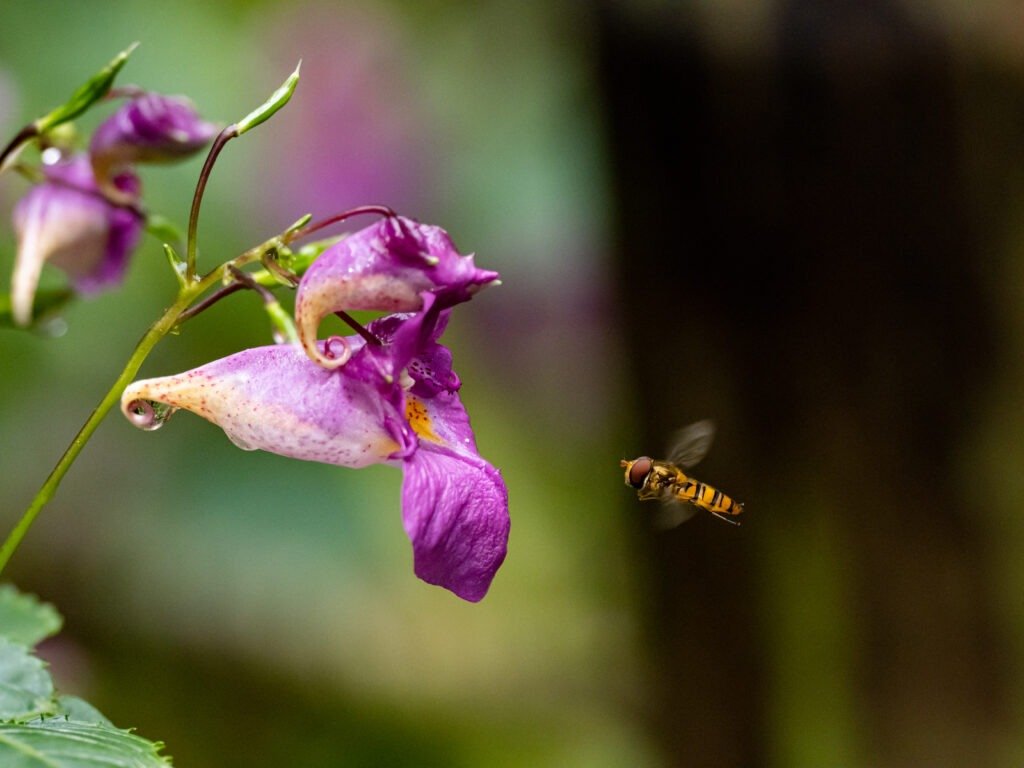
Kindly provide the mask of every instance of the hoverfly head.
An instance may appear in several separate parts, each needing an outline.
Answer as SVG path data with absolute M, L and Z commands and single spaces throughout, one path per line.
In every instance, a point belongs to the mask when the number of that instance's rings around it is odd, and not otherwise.
M 650 457 L 642 456 L 632 461 L 621 460 L 620 466 L 625 467 L 625 482 L 632 487 L 638 489 L 642 488 L 653 467 L 653 461 Z

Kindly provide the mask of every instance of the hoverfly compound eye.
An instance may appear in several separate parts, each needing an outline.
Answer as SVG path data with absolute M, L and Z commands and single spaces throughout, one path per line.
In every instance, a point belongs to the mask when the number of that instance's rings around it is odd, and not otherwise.
M 629 481 L 632 486 L 639 489 L 643 484 L 645 479 L 652 469 L 653 463 L 650 457 L 643 456 L 636 459 L 633 463 L 629 470 Z

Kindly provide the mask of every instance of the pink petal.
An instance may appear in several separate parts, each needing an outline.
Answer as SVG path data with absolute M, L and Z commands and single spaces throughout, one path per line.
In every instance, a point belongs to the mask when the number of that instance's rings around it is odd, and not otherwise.
M 446 232 L 438 227 L 422 225 L 400 216 L 384 219 L 347 237 L 325 251 L 305 273 L 297 291 L 295 315 L 298 333 L 307 354 L 320 365 L 329 368 L 340 367 L 348 361 L 345 357 L 329 358 L 322 355 L 316 345 L 318 327 L 323 317 L 336 311 L 351 310 L 371 310 L 387 312 L 415 312 L 423 307 L 422 293 L 430 291 L 444 297 L 443 306 L 447 307 L 466 300 L 481 287 L 497 280 L 497 273 L 475 268 L 472 257 L 460 255 Z
M 415 574 L 426 582 L 444 587 L 467 601 L 477 602 L 485 596 L 496 572 L 505 559 L 510 525 L 507 490 L 499 472 L 481 459 L 422 448 L 405 460 L 402 496 L 403 523 L 413 546 Z
M 91 293 L 121 280 L 142 230 L 142 223 L 130 210 L 112 205 L 100 196 L 87 159 L 82 156 L 44 168 L 47 180 L 31 188 L 13 210 L 13 224 L 19 242 L 12 279 L 12 310 L 15 321 L 22 326 L 30 323 L 33 300 L 44 263 L 49 262 L 65 271 L 80 292 Z M 138 181 L 132 174 L 124 174 L 114 181 L 121 192 L 133 199 L 138 193 Z

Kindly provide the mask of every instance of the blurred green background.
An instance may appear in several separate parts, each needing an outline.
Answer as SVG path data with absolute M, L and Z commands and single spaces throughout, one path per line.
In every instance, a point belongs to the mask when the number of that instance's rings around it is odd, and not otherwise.
M 0 30 L 0 130 L 10 136 L 135 39 L 142 42 L 118 81 L 192 97 L 206 118 L 229 123 L 251 110 L 303 59 L 303 78 L 289 107 L 223 152 L 207 192 L 200 227 L 201 262 L 211 267 L 311 212 L 320 217 L 369 202 L 448 228 L 459 247 L 505 280 L 456 313 L 447 336 L 482 453 L 505 473 L 514 521 L 508 558 L 485 601 L 473 606 L 415 579 L 399 512 L 400 473 L 385 466 L 353 471 L 239 451 L 212 425 L 183 413 L 157 434 L 137 431 L 115 413 L 96 435 L 4 575 L 64 612 L 66 630 L 42 649 L 63 689 L 88 698 L 116 723 L 165 741 L 178 766 L 1019 766 L 1024 758 L 1024 602 L 1021 365 L 1024 177 L 1024 33 L 1015 4 L 820 0 L 666 2 L 34 2 L 6 0 Z M 70 307 L 62 335 L 0 332 L 0 432 L 4 461 L 0 523 L 11 526 L 175 287 L 157 242 L 145 240 L 122 290 Z M 622 481 L 619 458 L 659 453 L 678 425 L 709 416 L 720 424 L 717 442 L 698 475 L 747 503 L 740 529 L 705 516 L 660 534 Z M 171 374 L 270 340 L 256 297 L 238 294 L 162 342 L 142 375 Z M 142 171 L 148 207 L 184 224 L 201 159 Z M 0 183 L 4 211 L 24 193 L 25 182 L 9 174 Z M 3 227 L 0 272 L 11 268 L 14 235 Z

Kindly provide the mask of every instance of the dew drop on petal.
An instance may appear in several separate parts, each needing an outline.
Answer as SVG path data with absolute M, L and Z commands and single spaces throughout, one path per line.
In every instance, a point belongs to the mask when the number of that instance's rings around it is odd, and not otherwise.
M 146 431 L 153 431 L 159 429 L 177 409 L 166 404 L 143 399 L 138 399 L 130 403 L 126 409 L 128 419 L 135 426 Z

